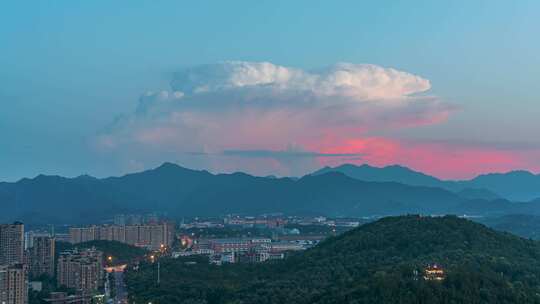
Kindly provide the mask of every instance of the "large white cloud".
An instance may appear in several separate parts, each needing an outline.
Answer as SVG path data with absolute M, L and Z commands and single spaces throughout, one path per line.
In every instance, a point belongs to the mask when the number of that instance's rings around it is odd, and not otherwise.
M 316 167 L 315 158 L 324 156 L 314 150 L 347 138 L 362 136 L 382 130 L 435 123 L 444 120 L 451 108 L 435 97 L 418 95 L 430 89 L 430 80 L 405 72 L 373 65 L 341 63 L 328 68 L 311 71 L 275 65 L 267 62 L 246 62 L 232 61 L 215 64 L 197 66 L 176 72 L 173 76 L 170 89 L 156 92 L 148 92 L 143 95 L 135 112 L 119 119 L 100 135 L 97 141 L 99 148 L 106 153 L 113 153 L 127 159 L 136 158 L 137 163 L 168 160 L 177 160 L 184 163 L 184 158 L 208 158 L 197 165 L 220 170 L 234 168 L 252 171 L 263 170 L 255 173 L 272 173 L 264 168 L 270 165 L 285 174 L 297 174 L 301 172 L 289 172 L 283 161 L 285 154 L 272 159 L 272 153 L 255 153 L 267 156 L 264 160 L 258 160 L 253 153 L 234 153 L 234 164 L 230 158 L 227 163 L 210 158 L 225 151 L 280 151 L 293 144 L 307 152 L 293 156 L 303 155 L 308 161 L 303 163 L 301 167 Z M 303 170 L 296 165 L 295 171 Z M 203 152 L 198 156 L 192 152 Z M 232 155 L 223 152 L 224 157 Z
M 272 89 L 282 93 L 288 91 L 292 92 L 311 93 L 319 97 L 342 96 L 354 98 L 358 100 L 379 99 L 393 99 L 430 90 L 430 81 L 409 73 L 367 64 L 340 63 L 328 68 L 317 71 L 305 71 L 298 69 L 275 65 L 267 62 L 252 62 L 230 61 L 223 63 L 199 66 L 181 71 L 176 73 L 171 85 L 174 90 L 185 92 L 192 94 L 255 87 Z

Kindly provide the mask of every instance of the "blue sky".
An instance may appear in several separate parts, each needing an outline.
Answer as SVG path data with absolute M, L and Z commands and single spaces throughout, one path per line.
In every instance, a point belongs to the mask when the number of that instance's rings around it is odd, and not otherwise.
M 175 154 L 161 151 L 138 157 L 137 166 L 131 166 L 125 162 L 126 154 L 97 151 L 92 144 L 93 138 L 109 127 L 116 117 L 133 113 L 137 107 L 140 96 L 146 92 L 168 89 L 172 73 L 187 67 L 230 60 L 253 62 L 270 62 L 277 65 L 308 70 L 331 66 L 339 62 L 366 63 L 408 72 L 430 80 L 431 86 L 428 94 L 454 106 L 457 110 L 443 122 L 423 127 L 387 130 L 383 128 L 369 130 L 373 136 L 425 143 L 439 141 L 459 146 L 515 152 L 523 159 L 493 170 L 522 169 L 537 170 L 540 164 L 534 161 L 540 142 L 537 133 L 540 128 L 540 108 L 536 74 L 540 67 L 540 41 L 537 37 L 540 26 L 540 1 L 302 1 L 199 1 L 195 4 L 185 1 L 12 1 L 1 5 L 0 15 L 0 180 L 13 180 L 42 173 L 75 176 L 82 173 L 103 176 L 147 168 L 163 161 L 179 161 L 184 165 L 218 170 L 235 169 L 214 167 L 204 162 L 192 162 Z M 258 150 L 262 147 L 243 144 L 241 148 Z M 227 143 L 224 147 L 236 148 Z

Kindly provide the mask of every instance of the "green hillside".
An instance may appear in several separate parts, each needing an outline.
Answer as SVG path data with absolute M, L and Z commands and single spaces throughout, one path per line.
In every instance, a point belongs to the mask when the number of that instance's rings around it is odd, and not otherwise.
M 329 239 L 312 249 L 281 262 L 253 265 L 243 265 L 211 266 L 202 261 L 195 265 L 186 265 L 184 260 L 167 260 L 162 263 L 162 283 L 158 287 L 154 282 L 155 266 L 144 266 L 138 273 L 128 273 L 128 282 L 132 298 L 135 302 L 170 303 L 382 303 L 540 303 L 540 244 L 505 233 L 494 231 L 480 224 L 454 217 L 438 217 L 401 216 L 385 218 L 362 226 L 337 237 Z M 445 280 L 438 282 L 424 280 L 422 274 L 426 265 L 434 263 L 441 265 L 445 271 Z

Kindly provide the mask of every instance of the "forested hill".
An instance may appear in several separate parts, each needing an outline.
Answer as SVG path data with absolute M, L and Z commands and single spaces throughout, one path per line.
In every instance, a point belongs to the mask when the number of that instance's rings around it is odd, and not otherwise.
M 540 303 L 540 243 L 490 229 L 482 225 L 454 217 L 438 217 L 402 216 L 385 218 L 358 228 L 337 237 L 329 239 L 312 249 L 277 263 L 250 265 L 209 266 L 202 262 L 197 265 L 185 265 L 182 260 L 171 260 L 162 262 L 162 283 L 159 287 L 152 283 L 152 267 L 143 267 L 139 273 L 129 273 L 128 278 L 133 297 L 139 301 L 161 303 L 341 303 Z M 439 282 L 423 280 L 422 274 L 425 266 L 433 263 L 441 264 L 446 274 L 445 280 Z M 419 271 L 420 275 L 415 275 L 415 270 Z

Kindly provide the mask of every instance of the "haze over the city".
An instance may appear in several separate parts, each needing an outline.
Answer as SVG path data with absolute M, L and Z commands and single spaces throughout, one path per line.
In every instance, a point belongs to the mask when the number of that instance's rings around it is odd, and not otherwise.
M 13 1 L 2 6 L 0 18 L 0 181 L 12 181 L 41 174 L 111 176 L 153 168 L 166 161 L 190 168 L 221 172 L 242 171 L 258 175 L 299 176 L 324 167 L 347 163 L 380 166 L 398 164 L 445 179 L 465 179 L 484 173 L 517 170 L 540 171 L 540 110 L 538 90 L 540 3 L 536 1 L 420 1 L 412 3 L 393 1 L 345 1 L 339 2 L 285 1 L 194 2 L 166 1 L 154 6 L 152 2 L 64 1 L 24 2 Z

